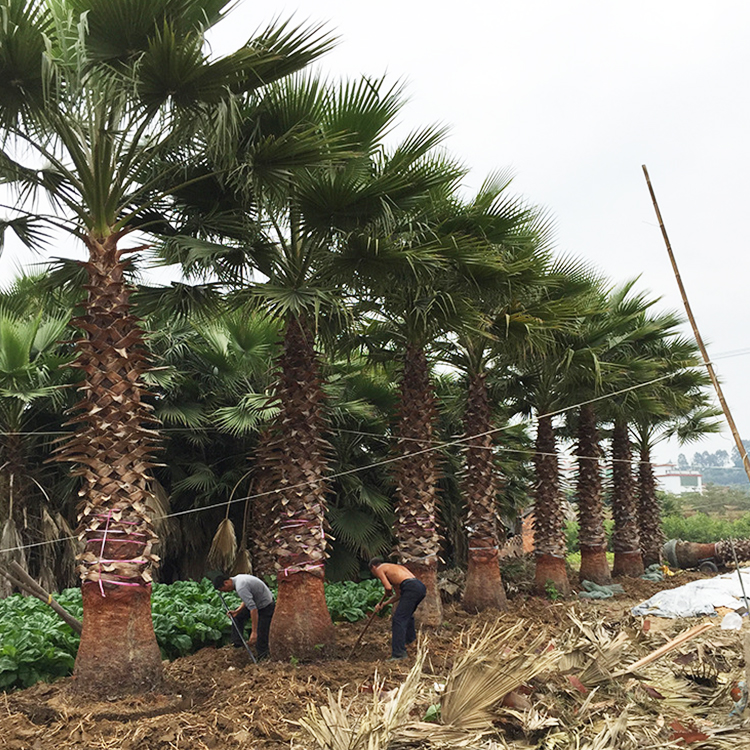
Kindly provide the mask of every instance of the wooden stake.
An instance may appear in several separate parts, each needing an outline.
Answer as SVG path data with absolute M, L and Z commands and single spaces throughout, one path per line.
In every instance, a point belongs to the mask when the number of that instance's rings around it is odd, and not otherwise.
M 733 437 L 747 475 L 750 481 L 750 461 L 726 401 L 699 331 L 688 300 L 665 227 L 663 222 L 655 195 L 646 166 L 642 164 L 642 167 L 669 256 L 682 298 L 686 312 L 705 364 Z

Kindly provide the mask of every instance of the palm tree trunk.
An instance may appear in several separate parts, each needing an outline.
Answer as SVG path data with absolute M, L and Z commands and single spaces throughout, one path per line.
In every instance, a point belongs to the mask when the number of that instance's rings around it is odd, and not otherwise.
M 262 578 L 275 575 L 274 519 L 278 516 L 278 494 L 273 491 L 276 486 L 272 469 L 273 453 L 269 448 L 273 431 L 272 426 L 263 430 L 259 437 L 253 460 L 253 478 L 249 494 L 253 497 L 250 516 L 245 532 L 249 540 L 254 575 Z
M 507 610 L 507 602 L 499 567 L 499 544 L 496 502 L 499 482 L 494 459 L 489 400 L 486 385 L 486 373 L 472 375 L 469 382 L 467 411 L 465 419 L 466 435 L 473 436 L 467 441 L 465 470 L 461 479 L 461 492 L 467 503 L 466 525 L 469 541 L 467 579 L 462 601 L 463 608 L 470 612 L 478 612 L 490 608 Z
M 536 473 L 534 534 L 536 563 L 535 578 L 535 591 L 544 596 L 552 586 L 558 593 L 566 595 L 571 591 L 565 564 L 564 516 L 559 493 L 559 474 L 555 435 L 551 417 L 543 416 L 538 419 L 534 464 Z
M 590 405 L 583 405 L 579 412 L 578 435 L 578 463 L 577 496 L 579 527 L 579 540 L 581 556 L 580 580 L 589 580 L 601 585 L 611 583 L 611 577 L 606 555 L 607 542 L 603 521 L 603 507 L 601 493 L 601 477 L 599 463 L 601 452 L 598 435 L 597 420 L 594 408 Z
M 661 549 L 664 543 L 665 539 L 662 529 L 659 503 L 656 494 L 656 484 L 651 463 L 649 445 L 641 446 L 638 474 L 638 512 L 640 545 L 643 561 L 645 567 L 661 562 Z
M 396 488 L 396 521 L 395 531 L 399 559 L 427 586 L 427 595 L 417 611 L 416 618 L 423 626 L 439 626 L 442 622 L 442 606 L 437 583 L 437 561 L 439 549 L 439 537 L 436 524 L 437 474 L 437 462 L 432 443 L 433 427 L 436 416 L 433 393 L 426 356 L 421 347 L 409 343 L 406 348 L 402 375 L 397 450 L 401 460 L 394 462 L 394 477 Z
M 322 411 L 324 397 L 312 332 L 303 318 L 291 318 L 286 328 L 277 394 L 281 406 L 268 447 L 268 459 L 279 489 L 275 533 L 278 598 L 270 632 L 270 649 L 272 657 L 279 660 L 320 658 L 333 645 L 335 633 L 324 595 L 324 568 L 326 556 L 325 516 L 329 444 L 324 437 L 326 426 Z
M 644 574 L 643 560 L 641 555 L 638 528 L 638 511 L 635 496 L 630 442 L 627 422 L 621 419 L 616 419 L 614 425 L 612 440 L 612 457 L 613 461 L 612 474 L 613 485 L 612 500 L 612 509 L 614 520 L 613 543 L 615 557 L 612 575 L 637 577 Z
M 158 559 L 151 550 L 156 538 L 149 516 L 150 476 L 157 439 L 151 407 L 145 403 L 141 377 L 147 368 L 141 346 L 141 332 L 130 310 L 129 293 L 124 277 L 125 266 L 117 249 L 117 234 L 101 240 L 88 239 L 88 298 L 83 316 L 74 322 L 86 335 L 76 342 L 79 354 L 74 366 L 84 371 L 84 382 L 79 388 L 80 398 L 69 424 L 77 425 L 75 433 L 59 451 L 59 459 L 74 462 L 74 474 L 81 476 L 79 530 L 85 545 L 83 554 L 78 558 L 83 594 L 83 631 L 74 669 L 74 684 L 77 691 L 109 696 L 138 693 L 160 687 L 163 679 L 161 657 L 153 630 L 150 603 L 152 569 Z

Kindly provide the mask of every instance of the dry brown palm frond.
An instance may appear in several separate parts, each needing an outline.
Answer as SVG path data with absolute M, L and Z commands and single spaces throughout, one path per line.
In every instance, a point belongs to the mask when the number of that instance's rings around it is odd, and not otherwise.
M 541 673 L 552 669 L 558 661 L 559 653 L 546 647 L 546 636 L 542 634 L 532 639 L 525 636 L 529 631 L 526 623 L 520 621 L 510 628 L 492 627 L 484 629 L 456 662 L 446 682 L 445 690 L 441 699 L 441 720 L 444 724 L 467 732 L 482 733 L 492 731 L 493 710 L 505 696 Z
M 253 568 L 249 552 L 246 547 L 241 546 L 236 555 L 231 571 L 231 575 L 234 576 L 240 574 L 253 574 Z
M 83 546 L 63 515 L 58 512 L 55 516 L 55 521 L 59 531 L 59 542 L 56 546 L 56 578 L 61 589 L 74 585 L 76 578 L 75 561 L 78 554 L 83 552 Z
M 19 549 L 23 544 L 21 536 L 17 526 L 13 518 L 9 517 L 5 522 L 0 537 L 0 548 L 9 551 L 3 553 L 3 561 L 7 563 L 13 561 L 17 562 L 25 568 L 25 558 L 23 554 L 23 550 Z
M 560 672 L 575 674 L 586 687 L 593 687 L 610 680 L 613 673 L 622 663 L 625 656 L 633 649 L 630 640 L 625 630 L 613 634 L 606 626 L 603 618 L 587 621 L 572 610 L 568 614 L 574 626 L 560 638 L 560 647 L 563 654 L 559 663 Z
M 234 525 L 230 519 L 225 518 L 220 524 L 213 538 L 207 558 L 207 563 L 209 567 L 219 569 L 223 571 L 231 570 L 233 564 L 237 553 L 237 543 Z
M 179 524 L 176 519 L 170 516 L 170 495 L 161 483 L 153 479 L 149 484 L 150 492 L 146 505 L 148 513 L 152 521 L 153 527 L 159 539 L 155 548 L 162 559 L 178 555 L 180 544 L 180 531 Z
M 60 530 L 56 522 L 49 513 L 46 507 L 42 507 L 41 517 L 41 537 L 45 544 L 41 548 L 41 561 L 36 579 L 44 589 L 51 592 L 60 588 L 55 571 L 55 566 L 58 549 L 56 543 L 60 537 Z
M 16 548 L 22 547 L 22 539 L 15 523 L 13 519 L 9 517 L 4 523 L 0 537 L 0 549 L 7 550 L 11 550 L 0 554 L 0 562 L 7 564 L 12 562 L 16 562 L 26 569 L 26 561 L 22 550 Z M 0 576 L 0 597 L 4 597 L 13 593 L 14 587 L 4 576 Z
M 395 734 L 409 723 L 409 714 L 419 690 L 422 668 L 426 654 L 425 645 L 420 645 L 415 662 L 406 679 L 397 689 L 386 694 L 386 699 L 381 698 L 383 685 L 376 673 L 373 683 L 373 697 L 360 719 L 352 717 L 350 706 L 344 704 L 342 689 L 334 699 L 332 692 L 328 692 L 328 705 L 319 707 L 312 704 L 308 705 L 304 716 L 296 724 L 323 750 L 386 750 L 391 747 Z M 431 730 L 435 730 L 435 725 L 429 725 Z

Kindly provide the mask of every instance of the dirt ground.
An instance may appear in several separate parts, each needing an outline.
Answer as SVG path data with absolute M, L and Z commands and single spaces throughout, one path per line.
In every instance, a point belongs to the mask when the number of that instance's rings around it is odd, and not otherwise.
M 59 750 L 112 748 L 117 750 L 218 749 L 243 747 L 273 750 L 287 749 L 297 728 L 291 723 L 300 717 L 309 702 L 326 703 L 329 689 L 335 693 L 341 688 L 349 699 L 365 698 L 371 690 L 376 669 L 387 689 L 398 686 L 409 671 L 412 661 L 389 662 L 389 620 L 376 618 L 351 661 L 346 658 L 362 629 L 363 622 L 336 624 L 338 658 L 311 664 L 269 662 L 253 665 L 242 648 L 207 649 L 164 665 L 169 685 L 163 693 L 122 700 L 84 701 L 70 693 L 71 678 L 0 696 L 0 747 L 4 750 Z M 510 626 L 523 617 L 530 630 L 547 631 L 551 638 L 569 625 L 569 610 L 604 617 L 610 626 L 632 624 L 629 607 L 664 588 L 681 585 L 699 574 L 683 573 L 662 583 L 625 579 L 626 595 L 603 601 L 550 601 L 517 593 L 509 602 L 509 612 L 467 615 L 455 601 L 445 604 L 444 626 L 428 634 L 428 655 L 424 672 L 442 680 L 461 647 L 463 633 L 496 621 Z

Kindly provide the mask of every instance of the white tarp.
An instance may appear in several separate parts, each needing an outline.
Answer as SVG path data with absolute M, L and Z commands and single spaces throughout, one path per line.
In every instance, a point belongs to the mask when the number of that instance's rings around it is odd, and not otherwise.
M 680 587 L 661 591 L 632 609 L 632 614 L 639 616 L 650 615 L 669 618 L 685 617 L 714 614 L 716 606 L 737 610 L 745 606 L 738 570 L 709 579 L 703 579 L 690 582 Z M 750 569 L 742 567 L 741 572 L 745 590 L 750 601 Z

